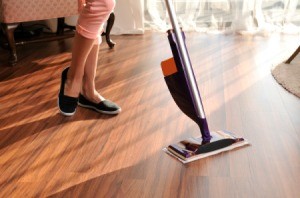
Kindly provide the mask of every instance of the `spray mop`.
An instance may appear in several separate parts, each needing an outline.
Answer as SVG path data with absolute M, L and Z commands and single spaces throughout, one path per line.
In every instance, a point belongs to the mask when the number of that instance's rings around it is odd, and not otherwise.
M 234 134 L 228 131 L 222 130 L 213 132 L 209 130 L 202 102 L 190 59 L 185 42 L 185 34 L 179 27 L 175 12 L 170 0 L 165 0 L 173 29 L 167 31 L 170 45 L 172 51 L 173 57 L 161 63 L 162 70 L 166 84 L 175 102 L 182 112 L 195 122 L 200 127 L 201 137 L 191 137 L 170 145 L 163 150 L 183 163 L 187 163 L 199 159 L 213 155 L 239 147 L 250 144 L 244 138 L 238 137 Z

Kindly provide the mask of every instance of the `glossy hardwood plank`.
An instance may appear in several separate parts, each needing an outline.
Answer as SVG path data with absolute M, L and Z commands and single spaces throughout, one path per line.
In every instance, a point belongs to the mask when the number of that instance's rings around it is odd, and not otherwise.
M 246 138 L 251 142 L 251 146 L 203 159 L 184 166 L 161 151 L 162 148 L 185 137 L 200 135 L 198 127 L 178 109 L 167 89 L 160 68 L 160 62 L 170 57 L 171 53 L 165 34 L 148 32 L 144 35 L 134 36 L 113 36 L 113 40 L 118 43 L 113 50 L 109 50 L 104 44 L 100 50 L 99 63 L 96 84 L 102 94 L 122 106 L 123 112 L 117 116 L 101 115 L 80 107 L 74 117 L 66 118 L 60 115 L 56 106 L 56 101 L 62 69 L 70 64 L 72 39 L 19 47 L 20 61 L 14 68 L 6 66 L 7 51 L 0 50 L 0 197 L 39 197 L 43 196 L 58 197 L 292 197 L 299 197 L 300 171 L 300 100 L 287 92 L 272 78 L 270 71 L 271 67 L 286 60 L 298 45 L 300 37 L 290 35 L 273 35 L 269 37 L 229 35 L 207 35 L 196 33 L 187 33 L 187 42 L 211 130 L 227 129 Z

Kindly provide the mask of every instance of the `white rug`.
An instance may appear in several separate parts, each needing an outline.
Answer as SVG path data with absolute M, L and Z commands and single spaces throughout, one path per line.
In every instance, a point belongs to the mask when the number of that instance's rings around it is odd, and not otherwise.
M 281 85 L 288 91 L 300 98 L 300 54 L 298 54 L 293 61 L 289 64 L 282 63 L 278 65 L 274 68 L 272 70 L 272 74 L 278 83 Z

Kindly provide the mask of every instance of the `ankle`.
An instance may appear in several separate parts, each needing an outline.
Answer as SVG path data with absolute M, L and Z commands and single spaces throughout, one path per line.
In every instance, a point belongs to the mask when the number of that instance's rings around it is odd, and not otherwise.
M 81 91 L 81 93 L 84 97 L 93 102 L 99 102 L 98 99 L 94 93 L 95 92 L 91 92 Z
M 81 90 L 81 94 L 85 96 L 86 97 L 90 98 L 94 97 L 94 89 L 88 88 L 87 86 L 83 86 Z
M 78 97 L 80 92 L 80 87 L 81 87 L 80 83 L 79 83 L 76 81 L 72 81 L 72 79 L 67 79 L 65 85 L 65 89 L 64 91 L 65 95 L 73 97 Z

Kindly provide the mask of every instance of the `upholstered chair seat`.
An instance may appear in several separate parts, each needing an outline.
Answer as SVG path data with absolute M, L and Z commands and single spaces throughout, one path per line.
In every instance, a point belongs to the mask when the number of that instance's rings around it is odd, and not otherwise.
M 78 0 L 0 0 L 0 22 L 5 23 L 12 23 L 32 21 L 64 17 L 70 16 L 78 14 Z

